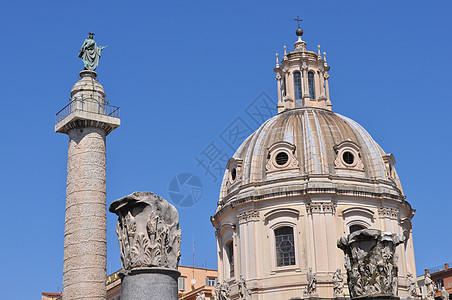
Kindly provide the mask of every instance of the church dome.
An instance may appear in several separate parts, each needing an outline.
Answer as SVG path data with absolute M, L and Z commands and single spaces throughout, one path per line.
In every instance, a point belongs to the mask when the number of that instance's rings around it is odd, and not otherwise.
M 220 203 L 225 204 L 229 199 L 250 187 L 260 186 L 261 193 L 274 193 L 272 186 L 283 181 L 286 190 L 300 189 L 300 184 L 306 184 L 318 181 L 317 187 L 334 190 L 352 188 L 356 190 L 361 186 L 363 193 L 381 194 L 389 194 L 394 198 L 404 199 L 400 182 L 393 165 L 395 162 L 392 154 L 386 154 L 363 127 L 351 119 L 326 109 L 308 107 L 285 110 L 268 120 L 257 130 L 246 139 L 229 161 L 223 180 L 220 193 Z M 263 187 L 268 185 L 267 192 Z
M 337 247 L 337 240 L 341 237 L 362 229 L 371 229 L 400 234 L 405 237 L 404 247 L 397 247 L 399 286 L 400 297 L 408 295 L 409 287 L 405 279 L 409 273 L 415 273 L 415 267 L 411 220 L 415 212 L 406 200 L 394 165 L 395 160 L 393 155 L 384 151 L 364 128 L 356 122 L 333 111 L 329 88 L 329 67 L 326 61 L 326 53 L 317 48 L 317 52 L 307 50 L 299 30 L 293 51 L 287 52 L 285 45 L 282 60 L 276 53 L 277 115 L 269 119 L 247 138 L 228 161 L 221 186 L 218 205 L 211 220 L 216 232 L 219 282 L 231 287 L 232 299 L 238 297 L 240 281 L 247 280 L 247 287 L 262 300 L 320 297 L 333 299 L 334 273 L 344 268 L 344 255 Z M 311 281 L 313 272 L 317 281 L 313 292 Z

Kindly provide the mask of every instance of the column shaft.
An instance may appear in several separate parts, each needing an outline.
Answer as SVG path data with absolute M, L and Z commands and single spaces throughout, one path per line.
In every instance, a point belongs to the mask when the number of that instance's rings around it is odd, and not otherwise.
M 88 299 L 106 299 L 106 170 L 106 132 L 101 129 L 88 127 L 69 130 L 69 139 L 67 173 L 66 208 L 63 279 L 63 300 Z

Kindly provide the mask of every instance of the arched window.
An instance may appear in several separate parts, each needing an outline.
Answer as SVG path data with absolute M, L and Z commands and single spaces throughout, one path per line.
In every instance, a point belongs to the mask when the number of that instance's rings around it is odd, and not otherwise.
M 293 228 L 291 227 L 280 227 L 274 231 L 275 236 L 276 254 L 276 259 L 278 267 L 282 266 L 295 265 L 295 250 Z
M 367 229 L 363 226 L 359 225 L 354 224 L 356 225 L 351 225 L 349 228 L 350 234 L 357 231 L 364 229 Z
M 301 76 L 300 72 L 295 72 L 293 73 L 294 79 L 295 95 L 295 99 L 301 99 L 302 97 L 302 91 Z
M 308 71 L 308 79 L 309 91 L 310 97 L 311 99 L 315 99 L 315 89 L 314 76 L 314 72 L 310 71 L 309 73 Z
M 283 96 L 286 96 L 286 81 L 285 76 L 284 74 L 282 83 L 283 87 Z
M 229 266 L 230 278 L 234 277 L 234 248 L 233 243 L 231 240 L 226 246 L 226 250 L 228 258 Z

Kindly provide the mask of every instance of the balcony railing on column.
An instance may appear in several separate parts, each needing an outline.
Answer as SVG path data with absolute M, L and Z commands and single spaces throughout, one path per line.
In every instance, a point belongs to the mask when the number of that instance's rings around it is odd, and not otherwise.
M 84 98 L 80 99 L 72 99 L 71 102 L 62 109 L 56 114 L 56 124 L 62 120 L 66 117 L 73 112 L 78 111 L 82 111 L 94 113 L 113 117 L 118 118 L 120 117 L 120 108 L 109 104 L 100 102 L 93 98 Z

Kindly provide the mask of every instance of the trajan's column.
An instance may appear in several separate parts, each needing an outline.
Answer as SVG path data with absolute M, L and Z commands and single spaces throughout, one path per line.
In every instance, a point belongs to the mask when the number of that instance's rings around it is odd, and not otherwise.
M 97 68 L 101 52 L 104 47 L 98 47 L 91 32 L 80 50 L 79 56 L 83 59 L 85 70 L 80 72 L 80 80 L 75 83 L 71 91 L 70 103 L 57 113 L 55 131 L 69 135 L 67 171 L 64 253 L 63 276 L 63 288 L 62 292 L 63 300 L 82 299 L 106 299 L 106 141 L 106 136 L 113 130 L 120 125 L 119 108 L 109 105 L 105 100 L 106 96 L 103 88 L 97 80 L 97 73 L 93 71 Z

